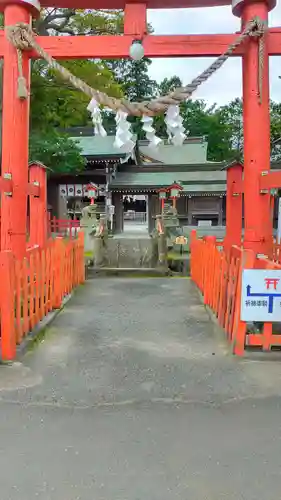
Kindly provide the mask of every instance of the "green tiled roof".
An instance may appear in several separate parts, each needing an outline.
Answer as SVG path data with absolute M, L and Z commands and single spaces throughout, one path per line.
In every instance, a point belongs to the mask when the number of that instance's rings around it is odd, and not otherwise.
M 126 155 L 120 152 L 114 145 L 115 136 L 105 136 L 107 137 L 96 136 L 91 136 L 71 137 L 72 140 L 78 143 L 78 144 L 82 150 L 82 155 L 87 157 L 94 156 L 101 157 L 106 156 L 110 156 L 121 157 Z
M 198 171 L 186 172 L 141 172 L 118 172 L 115 179 L 114 178 L 110 184 L 111 189 L 131 188 L 154 188 L 167 187 L 175 181 L 181 183 L 185 192 L 202 191 L 225 191 L 226 187 L 226 171 L 206 171 L 202 172 Z
M 139 141 L 139 149 L 141 154 L 149 158 L 153 161 L 172 165 L 176 164 L 180 165 L 191 164 L 201 164 L 206 162 L 207 154 L 207 142 L 203 141 L 204 140 L 194 141 L 190 140 L 179 147 L 165 143 L 156 150 L 150 147 L 143 141 Z M 88 157 L 94 156 L 99 157 L 109 156 L 121 157 L 125 156 L 125 153 L 114 147 L 115 136 L 111 135 L 104 137 L 92 135 L 93 136 L 83 136 L 71 137 L 72 140 L 77 142 L 82 150 L 82 155 Z
M 157 149 L 149 147 L 148 145 L 140 145 L 139 147 L 140 153 L 152 159 L 156 162 L 159 162 L 171 165 L 175 164 L 179 165 L 194 164 L 201 164 L 207 162 L 207 142 L 203 141 L 199 142 L 187 142 L 180 146 L 175 146 L 168 144 L 160 145 Z

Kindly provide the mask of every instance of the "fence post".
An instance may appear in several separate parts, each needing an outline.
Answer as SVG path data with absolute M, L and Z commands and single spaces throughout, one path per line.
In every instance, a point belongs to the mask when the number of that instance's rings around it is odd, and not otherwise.
M 204 298 L 204 304 L 209 305 L 210 300 L 212 292 L 212 279 L 214 271 L 212 264 L 213 258 L 213 251 L 216 244 L 216 236 L 207 236 L 203 239 L 205 239 L 205 243 L 207 251 L 206 254 L 204 264 L 202 261 L 202 267 L 203 265 L 205 270 L 204 277 L 204 288 L 203 292 Z
M 84 283 L 85 281 L 85 267 L 84 248 L 84 233 L 83 231 L 79 231 L 78 233 L 78 237 L 79 257 L 79 276 L 78 283 Z
M 193 229 L 192 231 L 191 229 L 190 236 L 190 247 L 192 247 L 192 243 L 197 239 L 197 233 L 195 229 Z
M 194 277 L 194 268 L 193 264 L 194 256 L 194 249 L 195 245 L 194 244 L 197 238 L 197 235 L 196 230 L 193 229 L 190 233 L 189 237 L 189 241 L 190 259 L 190 273 L 192 280 Z
M 34 185 L 39 185 L 40 192 L 39 196 L 30 196 L 30 244 L 33 245 L 38 244 L 41 248 L 45 247 L 47 239 L 47 182 L 46 167 L 42 164 L 38 162 L 32 162 L 29 167 L 29 182 Z
M 63 291 L 64 258 L 63 257 L 64 247 L 64 243 L 62 238 L 56 237 L 54 241 L 54 278 L 53 297 L 52 304 L 53 308 L 58 309 L 61 307 Z
M 242 257 L 240 263 L 239 277 L 237 287 L 237 291 L 235 303 L 235 308 L 233 326 L 233 353 L 242 356 L 244 353 L 245 348 L 246 330 L 246 322 L 241 320 L 241 306 L 242 284 L 242 277 L 243 269 L 250 269 L 254 268 L 255 258 L 255 253 L 251 250 L 242 250 Z
M 15 319 L 15 261 L 12 252 L 8 251 L 3 251 L 0 255 L 1 283 L 0 291 L 1 311 L 1 353 L 3 361 L 10 361 L 16 358 L 16 342 Z

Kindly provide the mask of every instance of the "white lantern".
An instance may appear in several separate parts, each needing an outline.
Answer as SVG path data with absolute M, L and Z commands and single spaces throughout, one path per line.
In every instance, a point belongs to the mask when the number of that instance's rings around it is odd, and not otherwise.
M 144 56 L 144 49 L 141 40 L 134 40 L 130 47 L 129 52 L 131 58 L 135 61 L 140 61 Z

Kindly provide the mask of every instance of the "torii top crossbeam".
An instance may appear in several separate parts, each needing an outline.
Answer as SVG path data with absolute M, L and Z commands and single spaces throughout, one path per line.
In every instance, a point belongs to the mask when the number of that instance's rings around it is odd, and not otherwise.
M 95 58 L 128 58 L 130 44 L 134 38 L 142 38 L 146 57 L 215 57 L 223 53 L 235 39 L 237 34 L 164 35 L 146 35 L 147 23 L 146 18 L 147 8 L 207 7 L 232 4 L 230 0 L 147 0 L 147 2 L 124 2 L 127 0 L 79 0 L 79 8 L 110 9 L 124 9 L 124 35 L 80 36 L 75 37 L 67 36 L 58 37 L 54 36 L 38 37 L 38 43 L 52 56 L 58 59 Z M 268 40 L 268 53 L 273 56 L 281 54 L 281 28 L 271 28 Z M 55 7 L 68 8 L 77 8 L 77 0 L 56 0 Z M 4 33 L 0 29 L 0 57 L 4 56 Z M 53 6 L 55 0 L 42 0 L 42 6 L 47 7 Z M 234 55 L 241 56 L 245 50 L 243 45 L 236 50 Z M 0 0 L 0 6 L 10 4 L 9 0 Z M 24 3 L 24 0 L 14 0 L 13 3 Z M 36 53 L 30 53 L 31 57 L 37 57 Z M 35 3 L 35 0 L 29 0 L 28 4 Z M 233 0 L 239 6 L 241 1 Z M 269 2 L 274 6 L 274 0 Z
M 208 7 L 230 5 L 232 1 L 228 0 L 147 0 L 146 5 L 148 9 L 185 8 Z M 127 2 L 124 0 L 81 0 L 79 3 L 79 8 L 86 9 L 124 9 Z M 56 7 L 63 8 L 77 8 L 77 0 L 56 0 Z M 41 5 L 45 7 L 53 7 L 53 0 L 42 0 Z M 129 3 L 135 4 L 140 3 L 137 1 L 133 1 Z

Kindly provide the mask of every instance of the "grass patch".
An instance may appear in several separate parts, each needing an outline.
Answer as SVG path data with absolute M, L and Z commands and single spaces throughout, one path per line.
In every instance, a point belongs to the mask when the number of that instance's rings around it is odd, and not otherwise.
M 84 252 L 84 257 L 87 257 L 92 258 L 93 256 L 93 252 Z
M 178 253 L 180 252 L 170 251 L 167 255 L 168 260 L 173 260 L 178 261 L 183 260 L 181 261 L 188 260 L 190 257 L 190 253 L 186 253 L 186 252 L 182 254 Z
M 45 339 L 45 338 L 55 334 L 56 333 L 56 329 L 47 326 L 40 329 L 36 334 L 36 330 L 34 333 L 32 331 L 25 339 L 26 344 L 25 348 L 26 354 L 35 350 Z

